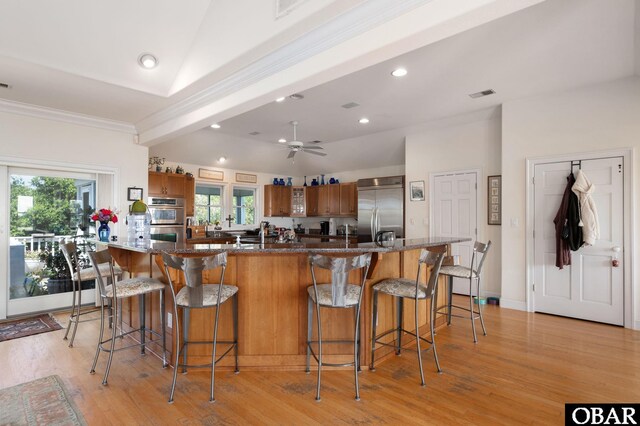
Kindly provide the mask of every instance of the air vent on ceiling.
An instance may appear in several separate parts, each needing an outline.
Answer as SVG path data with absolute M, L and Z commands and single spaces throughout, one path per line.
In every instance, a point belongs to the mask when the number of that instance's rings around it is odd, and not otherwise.
M 482 91 L 470 94 L 468 95 L 472 98 L 478 98 L 497 93 L 492 89 L 488 89 Z
M 300 100 L 304 98 L 305 97 L 301 94 L 297 94 L 297 93 L 289 96 L 290 99 L 295 100 Z
M 314 140 L 309 142 L 309 143 L 318 144 L 323 142 L 320 140 Z
M 276 0 L 276 20 L 288 14 L 297 7 L 301 4 L 307 0 Z
M 12 87 L 8 84 L 0 82 L 0 88 L 4 88 L 8 89 Z
M 340 106 L 343 108 L 348 109 L 353 108 L 359 106 L 359 104 L 355 102 L 350 102 Z
M 252 131 L 254 132 L 250 132 L 249 135 L 255 136 L 260 134 L 260 132 L 256 131 Z

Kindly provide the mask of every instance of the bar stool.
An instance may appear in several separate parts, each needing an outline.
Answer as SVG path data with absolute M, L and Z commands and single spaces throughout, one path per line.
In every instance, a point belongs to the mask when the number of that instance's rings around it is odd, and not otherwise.
M 167 366 L 166 355 L 166 336 L 164 294 L 166 285 L 157 279 L 146 277 L 135 277 L 117 281 L 115 275 L 115 269 L 113 259 L 108 249 L 96 252 L 88 252 L 97 278 L 101 302 L 101 321 L 99 337 L 96 352 L 90 373 L 94 375 L 97 362 L 101 351 L 106 351 L 109 355 L 102 384 L 106 386 L 114 352 L 139 346 L 144 356 L 146 347 L 145 332 L 148 331 L 162 338 L 163 358 L 163 368 Z M 136 296 L 139 298 L 139 312 L 140 328 L 125 333 L 122 329 L 117 333 L 117 327 L 112 326 L 111 338 L 104 340 L 104 307 L 110 300 L 113 313 L 109 313 L 110 320 L 118 317 L 119 306 L 118 301 Z M 146 328 L 145 321 L 145 295 L 155 292 L 159 293 L 160 307 L 161 333 Z M 140 343 L 136 343 L 116 349 L 115 344 L 116 338 L 120 338 L 136 332 L 140 332 Z M 112 284 L 106 285 L 104 281 L 104 277 L 101 273 L 101 268 L 108 268 Z
M 163 259 L 166 275 L 169 279 L 169 286 L 173 295 L 175 324 L 175 365 L 170 395 L 168 402 L 172 404 L 176 385 L 178 367 L 182 367 L 185 373 L 187 367 L 196 368 L 211 367 L 210 402 L 214 402 L 215 364 L 222 359 L 233 349 L 235 357 L 235 373 L 239 373 L 238 362 L 238 287 L 223 284 L 227 261 L 227 252 L 222 252 L 212 256 L 184 258 L 163 253 Z M 213 341 L 188 341 L 188 333 L 190 312 L 191 308 L 216 308 L 214 324 Z M 233 330 L 234 336 L 233 341 L 217 341 L 220 308 L 229 298 L 233 298 Z M 212 363 L 203 365 L 187 365 L 187 352 L 189 344 L 212 344 Z M 176 295 L 168 268 L 180 270 L 184 272 L 186 284 Z M 203 284 L 202 271 L 221 268 L 220 282 L 215 284 Z M 183 345 L 180 347 L 180 331 L 178 315 L 178 307 L 183 308 L 184 322 L 184 334 Z M 216 351 L 218 343 L 230 345 L 220 357 L 216 359 Z M 183 363 L 179 364 L 180 354 L 183 354 Z
M 416 280 L 401 278 L 386 279 L 373 286 L 372 342 L 371 347 L 371 360 L 370 369 L 375 371 L 374 367 L 376 343 L 385 346 L 394 347 L 398 356 L 402 351 L 402 334 L 406 333 L 416 338 L 416 342 L 421 385 L 425 386 L 421 353 L 432 348 L 438 373 L 442 372 L 439 362 L 436 348 L 434 326 L 437 301 L 434 299 L 444 254 L 433 252 L 423 249 L 418 260 L 418 270 Z M 380 292 L 394 297 L 397 303 L 397 326 L 393 329 L 376 336 L 376 331 L 378 316 L 378 296 Z M 419 336 L 419 300 L 426 300 L 429 304 L 430 340 Z M 403 303 L 404 299 L 414 300 L 416 333 L 403 329 Z M 432 267 L 428 282 L 426 286 L 420 282 L 420 274 L 423 265 Z M 383 343 L 379 340 L 391 333 L 397 333 L 396 344 Z M 430 347 L 425 349 L 421 349 L 421 341 L 429 343 Z
M 443 312 L 441 307 L 436 314 L 446 314 L 448 318 L 447 322 L 450 326 L 452 316 L 468 318 L 462 315 L 452 314 L 452 308 L 463 310 L 469 312 L 469 317 L 471 321 L 474 343 L 477 343 L 477 339 L 475 323 L 475 319 L 479 318 L 485 336 L 487 335 L 486 328 L 484 323 L 480 298 L 480 287 L 482 267 L 492 242 L 488 241 L 486 244 L 475 241 L 470 266 L 466 267 L 458 265 L 445 265 L 441 267 L 440 273 L 449 277 L 448 296 L 447 310 Z M 469 280 L 469 309 L 463 306 L 453 305 L 452 301 L 453 285 L 453 277 Z M 474 298 L 472 289 L 473 285 L 473 280 L 476 280 L 476 294 L 478 310 L 474 310 Z
M 99 311 L 99 307 L 81 310 L 82 303 L 81 298 L 82 290 L 81 285 L 82 281 L 92 280 L 97 278 L 96 272 L 93 267 L 82 268 L 83 264 L 79 261 L 77 245 L 73 242 L 69 243 L 60 243 L 59 247 L 63 254 L 68 265 L 69 269 L 72 273 L 72 307 L 68 325 L 63 340 L 67 340 L 69 332 L 73 325 L 73 330 L 69 343 L 69 347 L 73 347 L 73 343 L 77 332 L 78 323 L 95 320 L 96 318 L 82 320 L 80 316 Z M 108 277 L 110 273 L 109 265 L 100 265 L 99 271 L 102 276 Z M 122 269 L 114 264 L 114 273 L 119 279 L 122 275 Z
M 310 358 L 312 354 L 318 364 L 316 400 L 320 402 L 321 366 L 354 366 L 355 382 L 355 399 L 360 401 L 358 380 L 360 345 L 360 338 L 359 327 L 362 295 L 371 260 L 371 253 L 357 256 L 344 258 L 329 257 L 315 254 L 309 256 L 313 285 L 308 287 L 308 326 L 306 372 L 310 373 Z M 339 364 L 323 362 L 322 345 L 323 345 L 321 317 L 320 308 L 355 308 L 354 351 L 354 363 Z M 331 284 L 317 284 L 315 272 L 316 267 L 331 271 L 332 277 Z M 363 268 L 361 285 L 348 284 L 348 272 Z M 313 308 L 315 304 L 316 314 L 318 341 L 312 341 L 312 332 Z M 324 343 L 348 343 L 351 341 L 338 340 L 324 341 Z M 314 343 L 318 343 L 318 354 L 315 353 L 312 347 Z

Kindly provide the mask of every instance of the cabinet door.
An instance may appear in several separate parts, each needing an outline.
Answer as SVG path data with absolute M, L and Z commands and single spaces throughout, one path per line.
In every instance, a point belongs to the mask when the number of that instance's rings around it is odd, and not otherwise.
M 179 198 L 185 198 L 185 176 L 176 174 L 165 174 L 165 186 L 166 190 L 165 192 L 167 196 Z
M 324 185 L 322 186 L 318 186 L 318 216 L 327 216 L 330 214 L 329 201 L 329 190 L 328 186 Z
M 290 216 L 291 212 L 291 204 L 292 186 L 279 186 L 279 206 L 280 216 Z
M 328 197 L 328 214 L 331 216 L 336 216 L 340 214 L 340 189 L 339 185 L 332 184 L 334 185 L 327 185 Z
M 291 192 L 291 216 L 300 217 L 304 217 L 306 214 L 305 188 L 306 187 L 301 187 L 293 186 Z
M 164 186 L 163 179 L 164 175 L 163 173 L 153 172 L 150 171 L 148 174 L 148 192 L 150 196 L 161 196 L 165 195 L 164 192 Z
M 318 191 L 319 187 L 317 186 L 308 186 L 306 189 L 306 198 L 307 216 L 318 216 L 318 204 L 319 200 L 318 199 L 319 195 Z
M 270 185 L 264 185 L 264 217 L 271 217 L 275 216 L 274 212 L 276 211 L 276 195 L 275 190 L 278 186 Z
M 195 178 L 187 176 L 185 182 L 185 208 L 186 216 L 195 216 Z
M 350 182 L 348 183 L 340 183 L 340 215 L 347 216 L 357 216 L 357 186 L 356 182 Z

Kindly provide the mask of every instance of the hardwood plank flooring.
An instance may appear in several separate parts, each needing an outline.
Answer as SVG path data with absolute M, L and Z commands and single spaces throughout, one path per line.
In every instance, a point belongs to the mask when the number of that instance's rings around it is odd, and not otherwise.
M 81 323 L 73 349 L 62 341 L 65 329 L 0 343 L 0 389 L 52 374 L 62 377 L 76 403 L 90 425 L 152 424 L 214 425 L 269 424 L 432 424 L 436 425 L 531 424 L 564 424 L 564 403 L 569 402 L 640 402 L 640 332 L 589 322 L 486 306 L 485 315 L 489 336 L 479 335 L 479 344 L 473 345 L 469 320 L 454 318 L 452 326 L 439 329 L 437 335 L 438 351 L 444 374 L 437 375 L 431 352 L 423 357 L 427 387 L 420 387 L 416 355 L 408 350 L 383 362 L 375 370 L 360 373 L 361 401 L 354 401 L 353 370 L 323 369 L 322 402 L 315 402 L 315 371 L 308 375 L 301 371 L 243 371 L 237 375 L 230 371 L 217 371 L 216 376 L 216 403 L 208 403 L 209 371 L 190 370 L 186 375 L 179 374 L 174 404 L 167 404 L 172 368 L 162 369 L 160 360 L 152 355 L 141 357 L 137 349 L 115 353 L 108 386 L 100 385 L 107 357 L 102 353 L 95 376 L 88 373 L 94 353 L 99 322 Z M 66 324 L 65 316 L 60 314 L 57 319 Z

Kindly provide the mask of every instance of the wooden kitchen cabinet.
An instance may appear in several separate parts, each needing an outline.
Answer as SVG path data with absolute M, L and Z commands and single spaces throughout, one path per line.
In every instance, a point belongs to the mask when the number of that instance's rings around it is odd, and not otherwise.
M 195 216 L 195 180 L 193 176 L 185 176 L 185 212 L 186 216 Z
M 264 217 L 274 217 L 291 216 L 291 186 L 273 185 L 264 185 Z
M 148 190 L 150 196 L 163 196 L 179 198 L 185 198 L 185 183 L 186 179 L 185 175 L 179 174 L 157 172 L 149 171 L 148 182 Z
M 340 183 L 340 208 L 339 206 L 341 216 L 352 216 L 356 217 L 357 215 L 358 204 L 357 199 L 357 182 L 350 182 L 348 183 Z
M 304 217 L 307 215 L 306 204 L 306 199 L 305 195 L 306 191 L 304 186 L 293 186 L 291 190 L 291 213 L 290 211 L 292 217 Z
M 336 216 L 340 215 L 340 186 L 335 184 L 333 185 L 323 185 L 318 187 L 318 211 L 320 216 Z
M 318 206 L 319 186 L 307 186 L 306 189 L 306 216 L 318 216 L 319 214 Z

